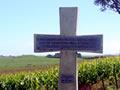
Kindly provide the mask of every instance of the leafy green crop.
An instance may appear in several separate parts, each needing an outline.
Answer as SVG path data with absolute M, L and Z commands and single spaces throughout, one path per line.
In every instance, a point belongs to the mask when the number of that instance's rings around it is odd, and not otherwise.
M 42 71 L 29 72 L 25 72 L 13 74 L 4 75 L 6 74 L 0 76 L 0 90 L 57 90 L 58 86 L 59 67 L 57 66 L 55 67 L 45 71 L 40 70 Z M 111 57 L 109 58 L 97 59 L 89 61 L 86 61 L 81 64 L 78 65 L 78 81 L 79 85 L 91 85 L 96 83 L 101 80 L 104 80 L 109 79 L 110 81 L 114 79 L 110 77 L 118 76 L 116 77 L 119 78 L 120 78 L 120 57 Z

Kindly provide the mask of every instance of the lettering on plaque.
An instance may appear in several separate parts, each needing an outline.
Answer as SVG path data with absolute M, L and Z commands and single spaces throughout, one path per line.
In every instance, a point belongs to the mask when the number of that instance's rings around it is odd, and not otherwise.
M 74 83 L 74 76 L 72 75 L 66 75 L 62 74 L 61 77 L 61 83 Z
M 81 36 L 69 37 L 65 37 L 57 35 L 42 35 L 36 34 L 35 37 L 35 52 L 44 52 L 64 50 L 75 50 L 79 51 L 94 52 L 102 52 L 102 47 L 103 39 L 102 37 L 104 36 L 100 35 L 93 35 Z

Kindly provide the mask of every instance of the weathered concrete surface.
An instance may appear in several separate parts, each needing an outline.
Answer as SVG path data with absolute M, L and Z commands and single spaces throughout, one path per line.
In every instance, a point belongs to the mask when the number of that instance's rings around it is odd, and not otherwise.
M 60 65 L 59 80 L 58 90 L 78 90 L 78 81 L 77 68 L 77 64 L 76 53 L 77 53 L 76 51 L 72 51 L 62 50 L 61 52 Z M 60 35 L 65 36 L 76 36 L 77 27 L 78 13 L 78 8 L 76 7 L 72 7 L 68 8 L 68 7 L 66 8 L 60 8 Z M 62 75 L 65 75 L 69 77 L 69 76 L 73 76 L 74 77 L 72 83 L 70 82 L 64 83 L 60 80 L 62 80 Z

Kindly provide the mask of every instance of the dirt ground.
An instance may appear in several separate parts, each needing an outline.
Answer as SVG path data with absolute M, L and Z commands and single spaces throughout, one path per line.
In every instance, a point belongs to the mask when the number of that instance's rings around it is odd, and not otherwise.
M 41 67 L 42 66 L 38 67 L 24 67 L 20 68 L 22 67 L 18 68 L 10 68 L 4 69 L 0 69 L 0 75 L 3 74 L 17 73 L 24 72 L 30 72 L 40 70 L 47 70 L 51 68 L 51 66 L 43 67 L 45 66 Z M 54 66 L 53 65 L 53 67 L 54 67 Z

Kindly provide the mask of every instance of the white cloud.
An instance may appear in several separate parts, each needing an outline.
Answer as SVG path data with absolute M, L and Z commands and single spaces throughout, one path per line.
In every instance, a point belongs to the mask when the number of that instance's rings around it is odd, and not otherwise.
M 116 40 L 111 40 L 107 41 L 104 41 L 104 45 L 103 46 L 104 50 L 104 54 L 119 54 L 120 52 L 120 41 Z

